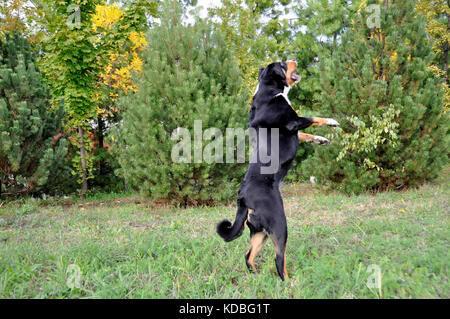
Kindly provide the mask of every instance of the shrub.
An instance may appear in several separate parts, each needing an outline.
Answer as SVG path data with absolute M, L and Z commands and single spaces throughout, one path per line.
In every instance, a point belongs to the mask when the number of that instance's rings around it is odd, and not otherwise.
M 303 163 L 303 170 L 317 177 L 320 182 L 330 182 L 333 187 L 341 189 L 348 193 L 357 193 L 368 190 L 398 189 L 409 186 L 415 186 L 435 178 L 447 161 L 448 138 L 446 136 L 448 117 L 443 111 L 442 91 L 441 80 L 435 77 L 428 67 L 432 63 L 433 55 L 426 35 L 424 18 L 414 12 L 414 1 L 409 0 L 400 2 L 387 2 L 381 7 L 380 28 L 369 28 L 367 23 L 368 14 L 363 10 L 356 16 L 352 25 L 344 34 L 340 45 L 332 57 L 322 62 L 322 69 L 327 70 L 322 77 L 323 93 L 321 97 L 322 113 L 335 117 L 342 126 L 329 136 L 333 143 L 327 148 L 316 148 L 314 156 Z
M 68 170 L 66 157 L 67 153 L 66 141 L 62 136 L 62 130 L 61 126 L 64 113 L 62 107 L 55 111 L 50 111 L 50 93 L 35 65 L 36 59 L 25 39 L 17 34 L 7 34 L 5 39 L 0 41 L 0 193 L 16 196 L 45 190 L 55 192 L 58 184 L 64 174 L 70 175 Z
M 138 91 L 121 99 L 121 105 L 127 108 L 120 126 L 112 136 L 116 141 L 116 147 L 121 167 L 120 172 L 130 186 L 138 189 L 146 195 L 153 198 L 186 204 L 206 204 L 216 201 L 226 200 L 237 193 L 237 186 L 245 172 L 246 164 L 230 163 L 207 163 L 203 160 L 199 163 L 174 163 L 171 158 L 172 147 L 179 142 L 171 138 L 172 133 L 179 127 L 188 129 L 191 136 L 194 137 L 194 120 L 201 120 L 203 129 L 210 127 L 218 128 L 224 135 L 227 127 L 245 129 L 248 120 L 249 100 L 247 92 L 242 90 L 242 81 L 237 63 L 226 47 L 223 36 L 200 21 L 186 26 L 181 23 L 181 8 L 174 2 L 168 2 L 163 7 L 160 25 L 151 30 L 148 36 L 149 47 L 143 55 L 144 64 L 142 73 L 136 80 Z M 190 150 L 194 149 L 195 142 L 191 142 Z

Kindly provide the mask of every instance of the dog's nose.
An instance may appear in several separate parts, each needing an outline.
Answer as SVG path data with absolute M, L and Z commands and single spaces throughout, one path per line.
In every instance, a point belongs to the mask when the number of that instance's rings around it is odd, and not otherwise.
M 285 61 L 288 62 L 293 62 L 297 65 L 298 65 L 297 61 L 292 59 L 292 60 Z

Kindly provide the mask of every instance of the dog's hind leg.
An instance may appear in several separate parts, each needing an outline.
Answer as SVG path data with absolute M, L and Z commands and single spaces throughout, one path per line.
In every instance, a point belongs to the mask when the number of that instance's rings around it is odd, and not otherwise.
M 275 248 L 276 255 L 275 262 L 278 274 L 282 280 L 288 280 L 288 274 L 286 268 L 286 256 L 287 234 L 287 226 L 285 220 L 283 225 L 278 226 L 283 226 L 280 230 L 273 233 L 270 236 L 274 244 Z
M 254 264 L 254 260 L 257 255 L 266 242 L 268 236 L 263 232 L 251 232 L 250 244 L 250 248 L 248 252 L 247 252 L 245 256 L 246 264 L 249 270 L 252 271 L 256 271 L 256 268 Z
M 261 227 L 259 218 L 258 214 L 255 214 L 254 210 L 250 209 L 249 208 L 246 223 L 250 231 L 250 248 L 245 255 L 246 265 L 250 271 L 257 271 L 254 264 L 254 260 L 257 255 L 261 249 L 264 245 L 268 237 Z

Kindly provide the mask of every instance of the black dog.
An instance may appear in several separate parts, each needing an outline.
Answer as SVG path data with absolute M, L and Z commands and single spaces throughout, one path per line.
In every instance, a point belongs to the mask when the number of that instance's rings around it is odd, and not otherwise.
M 323 145 L 330 142 L 323 137 L 300 133 L 298 131 L 314 125 L 324 125 L 335 126 L 339 125 L 335 120 L 315 117 L 311 118 L 299 117 L 291 106 L 287 96 L 290 87 L 301 79 L 293 72 L 297 66 L 296 61 L 289 61 L 285 63 L 279 62 L 273 63 L 259 70 L 259 84 L 253 98 L 249 122 L 249 129 L 253 129 L 257 135 L 254 152 L 258 154 L 264 148 L 267 154 L 278 160 L 278 170 L 267 173 L 262 173 L 270 164 L 261 160 L 261 156 L 257 156 L 255 161 L 251 161 L 245 177 L 240 187 L 237 203 L 238 207 L 234 224 L 227 220 L 217 223 L 217 233 L 227 242 L 234 240 L 242 234 L 246 223 L 250 230 L 250 248 L 245 256 L 247 267 L 251 270 L 255 271 L 254 259 L 266 241 L 269 236 L 274 243 L 276 254 L 275 261 L 278 273 L 282 280 L 288 279 L 286 268 L 286 260 L 287 226 L 281 194 L 279 188 L 280 181 L 284 178 L 296 154 L 299 141 L 312 142 Z M 278 129 L 278 141 L 268 137 L 272 129 Z M 260 134 L 263 129 L 268 132 L 265 134 Z M 276 150 L 274 143 L 278 143 Z

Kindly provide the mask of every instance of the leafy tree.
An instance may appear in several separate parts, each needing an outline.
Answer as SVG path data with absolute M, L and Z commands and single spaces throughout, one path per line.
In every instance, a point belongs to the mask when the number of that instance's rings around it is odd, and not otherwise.
M 33 16 L 37 14 L 36 9 L 30 1 L 26 0 L 2 0 L 0 3 L 0 35 L 5 37 L 7 33 L 11 33 L 15 31 L 23 35 L 29 35 L 30 30 L 29 25 Z
M 294 19 L 293 28 L 295 31 L 295 37 L 292 44 L 294 56 L 298 64 L 298 73 L 302 78 L 301 84 L 294 87 L 291 93 L 291 100 L 296 107 L 300 107 L 302 111 L 314 110 L 318 105 L 319 98 L 321 93 L 321 87 L 320 83 L 321 73 L 328 72 L 328 70 L 321 70 L 319 62 L 332 56 L 337 48 L 341 36 L 345 29 L 349 27 L 354 14 L 359 10 L 361 10 L 360 1 L 330 0 L 298 0 L 294 4 L 292 9 L 298 19 Z
M 92 18 L 94 31 L 98 34 L 94 45 L 99 54 L 105 61 L 104 66 L 98 75 L 97 88 L 95 99 L 97 106 L 96 128 L 95 128 L 97 144 L 94 153 L 94 175 L 93 184 L 103 187 L 113 184 L 117 186 L 117 181 L 113 171 L 118 164 L 114 157 L 104 146 L 104 138 L 110 124 L 120 120 L 123 109 L 118 109 L 116 101 L 119 95 L 127 94 L 131 91 L 135 92 L 137 88 L 132 79 L 132 73 L 141 71 L 143 63 L 140 54 L 147 43 L 144 34 L 147 30 L 147 15 L 156 16 L 156 2 L 145 0 L 130 1 L 120 7 L 117 3 L 100 5 L 96 7 L 96 11 Z
M 61 176 L 67 177 L 67 167 L 66 158 L 67 152 L 66 141 L 63 137 L 62 120 L 64 115 L 62 106 L 54 112 L 49 111 L 50 103 L 50 92 L 43 80 L 39 71 L 35 65 L 36 59 L 27 42 L 21 35 L 7 33 L 4 40 L 0 40 L 0 197 L 2 193 L 16 196 L 27 193 L 41 191 L 50 191 L 54 192 L 60 189 Z
M 449 58 L 450 26 L 450 2 L 447 0 L 418 0 L 416 6 L 416 10 L 426 16 L 427 24 L 427 30 L 433 41 L 433 51 L 435 54 L 435 60 L 432 66 L 430 66 L 431 70 L 438 76 L 443 78 L 443 84 L 445 93 L 444 98 L 444 108 L 448 111 L 450 108 L 450 83 L 448 63 L 449 63 Z
M 321 102 L 323 106 L 322 113 L 332 115 L 337 118 L 341 125 L 336 134 L 331 134 L 332 144 L 326 148 L 317 148 L 313 157 L 304 162 L 303 169 L 322 180 L 349 193 L 356 193 L 366 190 L 398 189 L 409 186 L 414 186 L 436 177 L 446 160 L 446 149 L 448 145 L 445 135 L 447 117 L 442 111 L 442 99 L 443 93 L 439 81 L 428 68 L 434 57 L 426 35 L 424 18 L 415 16 L 414 1 L 410 0 L 401 2 L 385 0 L 380 8 L 380 27 L 370 28 L 366 22 L 370 14 L 362 10 L 355 16 L 351 27 L 346 30 L 336 51 L 330 59 L 323 61 L 323 68 L 331 71 L 323 76 Z M 378 0 L 367 4 L 378 4 Z
M 155 10 L 155 2 L 150 0 L 140 0 L 132 1 L 123 15 L 123 22 L 111 28 L 112 32 L 106 32 L 109 28 L 101 28 L 98 20 L 94 21 L 97 8 L 105 2 L 101 0 L 93 0 L 59 1 L 41 0 L 41 7 L 45 14 L 45 27 L 47 34 L 44 50 L 45 54 L 41 64 L 45 72 L 47 80 L 57 101 L 64 101 L 67 112 L 68 122 L 68 127 L 76 131 L 78 136 L 74 135 L 71 141 L 77 146 L 78 152 L 72 157 L 77 168 L 77 172 L 81 177 L 80 181 L 82 185 L 81 196 L 84 197 L 88 187 L 88 179 L 93 177 L 92 173 L 94 161 L 91 142 L 89 133 L 93 119 L 98 119 L 98 107 L 102 100 L 102 88 L 97 85 L 103 74 L 103 70 L 110 59 L 110 55 L 115 49 L 118 54 L 122 53 L 131 33 L 136 32 L 147 25 L 146 10 Z
M 24 9 L 26 10 L 25 7 L 26 0 L 15 0 L 11 1 L 0 1 L 0 34 L 4 35 L 9 32 L 15 31 L 19 31 L 24 32 L 26 28 L 20 16 L 21 10 Z
M 225 35 L 226 43 L 229 49 L 235 52 L 236 57 L 244 78 L 244 85 L 249 92 L 253 92 L 257 85 L 258 73 L 259 68 L 271 62 L 285 58 L 292 54 L 291 39 L 291 31 L 289 27 L 289 20 L 279 18 L 284 14 L 288 12 L 288 7 L 290 0 L 279 1 L 273 0 L 257 1 L 251 0 L 221 0 L 221 6 L 209 9 L 210 24 L 212 23 Z
M 221 0 L 221 6 L 209 10 L 210 22 L 225 35 L 227 47 L 234 52 L 244 79 L 243 87 L 252 94 L 257 86 L 259 69 L 274 61 L 295 58 L 299 63 L 299 69 L 305 80 L 306 66 L 314 62 L 314 55 L 311 55 L 311 46 L 297 35 L 303 26 L 292 14 L 294 12 L 299 13 L 298 6 L 302 4 L 297 1 L 275 1 L 271 0 L 265 1 L 241 0 Z M 300 102 L 307 104 L 304 100 L 310 98 L 302 96 L 305 83 L 303 79 L 301 84 L 294 87 L 290 95 L 294 108 L 299 111 Z M 303 142 L 299 147 L 296 157 L 295 162 L 300 163 L 312 153 L 313 147 Z M 294 164 L 286 178 L 287 181 L 298 181 L 301 175 L 300 165 Z
M 329 71 L 320 68 L 320 61 L 331 57 L 338 46 L 341 35 L 350 24 L 352 18 L 359 8 L 360 1 L 329 0 L 298 0 L 292 2 L 292 12 L 290 16 L 294 16 L 291 21 L 290 25 L 292 35 L 291 46 L 291 55 L 298 63 L 297 73 L 302 77 L 301 82 L 290 90 L 290 99 L 295 110 L 303 116 L 320 116 L 320 96 L 322 92 L 321 81 L 321 75 Z M 285 180 L 294 182 L 305 179 L 305 174 L 300 164 L 314 152 L 314 146 L 307 143 L 300 143 L 294 164 Z
M 41 0 L 0 0 L 0 38 L 4 38 L 7 33 L 17 32 L 27 40 L 32 50 L 38 55 L 39 55 L 42 50 L 41 44 L 44 33 L 37 22 L 42 20 L 43 16 L 43 12 L 38 4 Z
M 194 120 L 201 120 L 204 129 L 211 127 L 217 128 L 225 135 L 226 127 L 246 129 L 247 119 L 247 108 L 245 107 L 248 96 L 246 90 L 241 89 L 242 80 L 236 61 L 226 46 L 223 36 L 200 21 L 193 25 L 186 26 L 181 23 L 182 11 L 178 3 L 170 1 L 163 4 L 160 25 L 149 32 L 149 46 L 143 55 L 144 64 L 142 74 L 136 78 L 138 90 L 121 99 L 119 106 L 128 106 L 118 131 L 111 136 L 115 139 L 121 166 L 120 173 L 125 176 L 129 184 L 152 198 L 171 201 L 183 204 L 207 203 L 228 199 L 236 193 L 238 184 L 245 171 L 245 166 L 238 164 L 195 162 L 194 157 L 187 163 L 177 163 L 172 160 L 173 147 L 180 141 L 171 139 L 172 133 L 185 128 L 189 130 L 190 136 L 194 137 Z M 188 146 L 187 156 L 191 156 L 191 150 L 205 151 L 207 142 L 203 142 L 205 149 L 195 147 L 197 143 L 193 142 Z M 218 145 L 219 150 L 223 150 L 223 145 Z
M 73 158 L 81 178 L 82 187 L 80 196 L 84 197 L 87 190 L 87 182 L 92 166 L 92 158 L 88 156 L 90 145 L 85 131 L 89 126 L 88 121 L 95 116 L 96 106 L 93 102 L 97 78 L 101 64 L 97 55 L 93 42 L 95 35 L 92 25 L 92 16 L 101 0 L 75 0 L 49 1 L 45 0 L 46 19 L 48 34 L 45 46 L 46 55 L 41 64 L 45 72 L 47 80 L 57 101 L 63 101 L 66 109 L 68 120 L 68 126 L 78 132 L 78 138 L 73 134 L 72 142 L 77 146 L 79 151 Z

